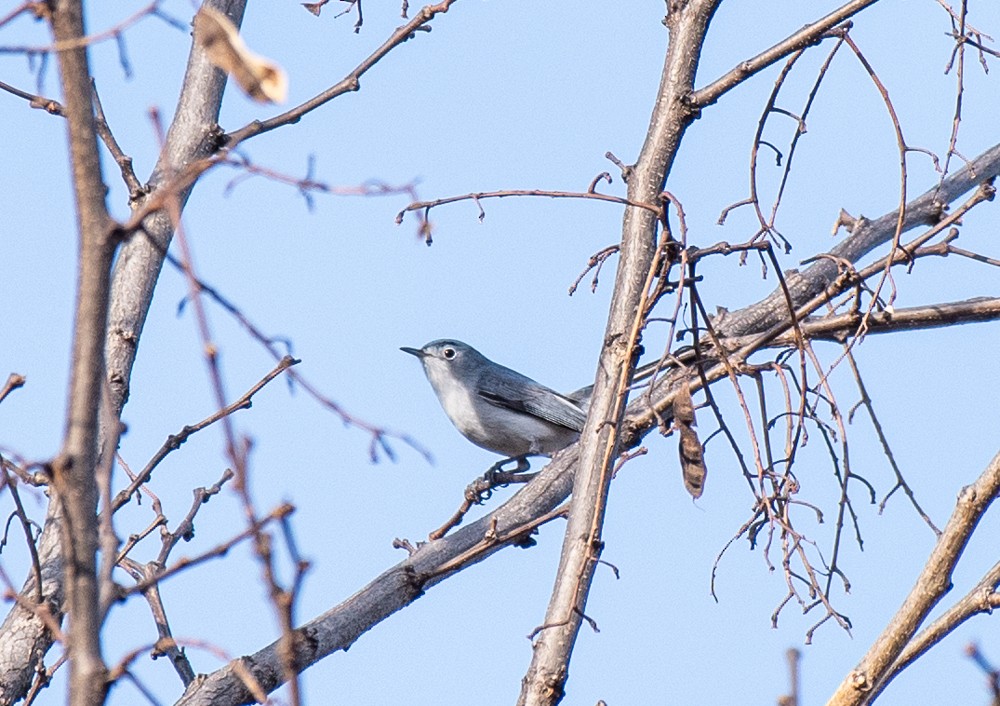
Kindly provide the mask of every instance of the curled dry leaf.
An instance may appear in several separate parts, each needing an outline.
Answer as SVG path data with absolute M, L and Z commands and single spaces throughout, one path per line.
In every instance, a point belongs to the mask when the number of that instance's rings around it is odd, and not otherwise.
M 323 6 L 327 4 L 330 0 L 319 0 L 318 2 L 308 3 L 302 3 L 303 7 L 316 16 L 320 16 Z
M 707 473 L 704 461 L 703 447 L 694 428 L 696 422 L 693 402 L 689 388 L 686 384 L 682 384 L 673 406 L 674 422 L 679 432 L 679 453 L 682 469 L 682 474 L 685 487 L 694 499 L 699 498 L 702 494 Z
M 276 63 L 254 54 L 247 48 L 231 20 L 225 14 L 203 5 L 194 18 L 194 41 L 205 50 L 208 58 L 214 65 L 230 74 L 245 93 L 257 102 L 284 102 L 287 92 L 287 80 L 285 72 Z

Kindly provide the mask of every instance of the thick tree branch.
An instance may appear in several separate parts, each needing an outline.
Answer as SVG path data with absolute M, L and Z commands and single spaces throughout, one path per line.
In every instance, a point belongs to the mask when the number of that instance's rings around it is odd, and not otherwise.
M 175 227 L 165 209 L 146 216 L 142 223 L 143 236 L 132 237 L 122 248 L 114 268 L 106 348 L 108 379 L 111 389 L 113 410 L 118 417 L 128 398 L 130 376 L 139 340 L 157 280 Z M 193 42 L 175 115 L 167 134 L 166 142 L 147 185 L 147 194 L 132 205 L 134 211 L 142 210 L 146 201 L 162 198 L 161 189 L 172 188 L 172 178 L 191 163 L 215 153 L 219 147 L 218 117 L 227 76 L 209 62 L 202 48 Z M 209 0 L 206 4 L 224 13 L 239 27 L 245 8 L 245 0 Z M 193 181 L 181 185 L 176 192 L 168 195 L 181 212 L 194 185 Z
M 104 354 L 110 397 L 108 419 L 118 419 L 129 395 L 129 383 L 139 341 L 151 300 L 175 228 L 162 203 L 176 205 L 175 213 L 181 211 L 197 179 L 176 179 L 191 165 L 216 153 L 224 141 L 217 122 L 227 76 L 208 62 L 201 47 L 192 46 L 176 111 L 156 166 L 142 194 L 132 205 L 134 213 L 146 212 L 148 202 L 159 202 L 158 210 L 143 215 L 140 232 L 123 245 L 114 264 Z M 50 648 L 53 639 L 40 621 L 18 603 L 13 607 L 0 628 L 0 706 L 12 703 L 26 694 L 36 666 Z M 52 502 L 37 546 L 49 613 L 60 620 L 63 587 L 59 580 L 63 572 L 58 539 L 61 517 L 60 504 Z M 357 90 L 357 78 L 373 66 L 389 50 L 403 43 L 412 33 L 412 26 L 409 34 L 394 36 L 357 68 L 353 80 L 346 80 L 315 100 L 322 103 L 348 90 Z M 206 4 L 226 14 L 239 27 L 245 10 L 245 0 L 206 0 Z M 421 13 L 420 27 L 436 14 L 447 10 L 454 0 L 446 0 Z M 247 127 L 254 134 L 279 126 L 277 121 Z M 20 595 L 28 597 L 35 588 L 34 577 L 28 578 Z M 297 121 L 299 115 L 281 122 L 286 125 Z M 316 105 L 302 106 L 302 115 Z M 239 134 L 237 142 L 250 135 Z
M 619 265 L 587 421 L 580 438 L 580 463 L 576 474 L 559 568 L 542 627 L 533 645 L 533 659 L 522 682 L 518 705 L 532 706 L 555 704 L 562 700 L 572 650 L 585 613 L 587 598 L 603 544 L 602 531 L 613 466 L 620 452 L 619 437 L 629 387 L 635 367 L 652 279 L 665 267 L 668 232 L 664 232 L 657 247 L 658 218 L 643 209 L 626 208 L 623 226 Z M 696 114 L 687 99 L 692 91 L 704 36 L 720 0 L 695 0 L 671 3 L 667 21 L 669 40 L 660 84 L 643 147 L 628 179 L 628 197 L 632 202 L 651 203 L 659 200 L 682 137 Z
M 799 328 L 803 336 L 811 340 L 825 340 L 843 342 L 849 339 L 863 324 L 867 326 L 866 334 L 887 333 L 908 330 L 920 330 L 952 326 L 960 324 L 1000 320 L 1000 298 L 982 297 L 969 300 L 895 309 L 891 313 L 887 311 L 874 312 L 865 319 L 863 312 L 856 312 L 812 318 L 800 322 Z M 790 332 L 771 340 L 770 347 L 795 346 L 795 335 Z M 735 350 L 750 342 L 747 337 L 726 340 L 727 347 Z
M 75 41 L 85 36 L 82 0 L 59 0 L 53 6 L 52 23 L 56 44 L 75 46 L 57 52 L 69 134 L 69 144 L 80 246 L 69 399 L 65 437 L 62 450 L 52 465 L 53 485 L 64 509 L 61 551 L 64 558 L 66 594 L 71 626 L 69 634 L 70 679 L 70 704 L 103 704 L 107 670 L 101 655 L 99 593 L 95 559 L 98 541 L 96 468 L 100 457 L 98 446 L 100 401 L 104 377 L 103 345 L 109 296 L 109 273 L 115 246 L 105 200 L 106 188 L 102 178 L 91 96 L 90 77 L 86 48 Z
M 919 657 L 945 637 L 974 616 L 981 614 L 990 614 L 1000 607 L 1000 592 L 996 591 L 1000 583 L 1000 563 L 996 563 L 968 593 L 910 640 L 906 647 L 892 665 L 879 685 L 879 694 L 883 691 L 893 679 Z
M 1000 454 L 997 454 L 975 483 L 961 489 L 955 509 L 913 588 L 898 611 L 858 665 L 841 684 L 828 702 L 828 706 L 856 706 L 869 703 L 880 694 L 894 674 L 893 665 L 910 644 L 917 630 L 930 612 L 951 588 L 952 573 L 968 542 L 983 515 L 1000 493 Z
M 49 501 L 43 532 L 38 541 L 37 552 L 41 568 L 41 587 L 44 603 L 31 609 L 37 589 L 34 572 L 29 576 L 19 594 L 18 599 L 0 626 L 0 706 L 9 706 L 27 694 L 35 674 L 55 638 L 46 626 L 47 620 L 60 624 L 63 616 L 64 588 L 60 547 L 63 512 L 57 496 Z
M 110 301 L 95 307 L 107 313 L 107 322 L 99 327 L 103 357 L 97 352 L 101 365 L 101 381 L 107 379 L 110 390 L 110 414 L 117 420 L 128 398 L 128 385 L 140 335 L 173 228 L 169 218 L 161 212 L 147 217 L 143 222 L 144 236 L 131 238 L 121 249 L 112 274 Z M 158 190 L 170 181 L 171 175 L 193 161 L 213 153 L 217 148 L 215 137 L 216 123 L 226 76 L 206 61 L 199 47 L 193 47 L 176 113 L 157 166 L 147 186 L 148 194 L 132 206 L 140 210 L 145 200 L 159 197 Z M 27 694 L 36 666 L 51 646 L 53 637 L 42 622 L 18 606 L 9 613 L 0 631 L 0 706 L 12 703 Z M 63 564 L 58 536 L 63 524 L 63 514 L 59 502 L 50 502 L 38 549 L 43 575 L 43 587 L 52 614 L 57 620 L 61 618 Z M 246 0 L 209 0 L 209 4 L 226 13 L 238 23 L 242 16 Z M 96 136 L 92 112 L 90 76 L 84 72 L 82 80 L 87 82 L 85 108 L 89 122 L 87 128 L 96 147 Z M 191 188 L 190 184 L 172 196 L 183 204 Z M 29 597 L 35 582 L 30 577 L 20 593 Z M 98 180 L 102 207 L 104 197 L 103 184 Z M 72 128 L 73 120 L 66 105 L 66 115 Z M 82 47 L 64 54 L 84 53 Z M 100 394 L 93 394 L 91 401 L 100 400 Z

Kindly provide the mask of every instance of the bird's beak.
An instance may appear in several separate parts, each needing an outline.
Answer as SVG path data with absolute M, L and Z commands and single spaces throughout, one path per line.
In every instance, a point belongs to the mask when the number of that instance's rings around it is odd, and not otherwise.
M 415 356 L 421 359 L 426 355 L 424 351 L 417 349 L 409 347 L 401 347 L 400 350 Z

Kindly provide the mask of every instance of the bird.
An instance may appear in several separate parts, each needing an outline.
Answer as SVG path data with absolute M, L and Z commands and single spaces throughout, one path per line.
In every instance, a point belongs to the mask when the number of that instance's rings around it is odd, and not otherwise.
M 577 441 L 586 419 L 586 404 L 589 400 L 559 393 L 518 372 L 492 361 L 468 344 L 453 339 L 440 339 L 429 342 L 421 348 L 401 347 L 402 351 L 415 356 L 421 361 L 425 374 L 451 422 L 463 436 L 476 445 L 511 459 L 523 459 L 528 456 L 549 456 Z

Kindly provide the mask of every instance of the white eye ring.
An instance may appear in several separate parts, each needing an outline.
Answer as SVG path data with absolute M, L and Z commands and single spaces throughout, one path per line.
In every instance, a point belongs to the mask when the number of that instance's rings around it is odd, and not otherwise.
M 455 358 L 456 352 L 454 348 L 448 347 L 442 350 L 443 357 L 447 360 L 451 360 Z

